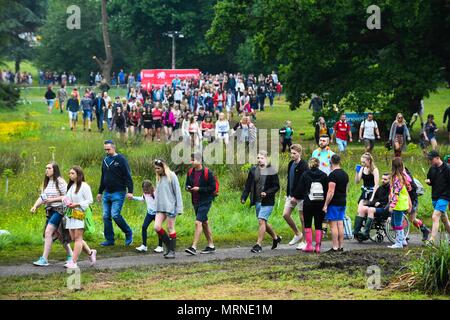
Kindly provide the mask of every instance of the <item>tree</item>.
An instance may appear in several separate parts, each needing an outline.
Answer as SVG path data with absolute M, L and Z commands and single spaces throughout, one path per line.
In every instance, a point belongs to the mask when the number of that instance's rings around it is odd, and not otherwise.
M 184 39 L 177 39 L 177 48 L 176 52 L 177 64 L 180 68 L 188 68 L 197 67 L 204 71 L 219 72 L 226 70 L 236 69 L 232 54 L 215 53 L 205 40 L 205 34 L 210 26 L 213 14 L 213 7 L 217 0 L 194 0 L 190 1 L 170 0 L 149 0 L 145 1 L 131 0 L 126 1 L 120 0 L 113 0 L 109 9 L 112 29 L 114 33 L 119 34 L 127 43 L 128 52 L 127 57 L 134 68 L 171 68 L 171 39 L 162 34 L 168 31 L 181 31 L 184 35 Z
M 2 45 L 0 48 L 0 58 L 6 59 L 11 59 L 15 61 L 15 72 L 20 72 L 20 62 L 25 59 L 31 58 L 33 54 L 32 48 L 33 36 L 38 27 L 42 25 L 47 7 L 47 1 L 19 0 L 14 1 L 0 0 L 0 41 Z
M 326 95 L 328 105 L 337 104 L 341 110 L 345 108 L 360 111 L 370 108 L 392 118 L 392 108 L 411 116 L 420 99 L 436 89 L 443 78 L 443 69 L 449 65 L 450 47 L 447 37 L 450 32 L 450 6 L 447 0 L 419 0 L 409 1 L 393 0 L 376 1 L 381 10 L 381 29 L 369 30 L 366 23 L 370 15 L 365 10 L 374 2 L 370 0 L 340 1 L 316 0 L 220 0 L 215 7 L 215 16 L 208 34 L 208 39 L 213 47 L 221 53 L 246 40 L 234 32 L 238 28 L 255 42 L 267 62 L 276 61 L 279 65 L 288 98 L 293 110 L 314 93 Z
M 64 71 L 69 72 L 74 72 L 78 79 L 86 81 L 89 79 L 89 72 L 98 70 L 98 65 L 92 57 L 95 56 L 105 48 L 101 26 L 101 5 L 99 1 L 83 0 L 78 0 L 77 5 L 80 9 L 81 14 L 80 29 L 70 29 L 66 26 L 69 15 L 66 9 L 74 3 L 70 0 L 50 0 L 48 12 L 45 24 L 38 30 L 42 40 L 37 49 L 36 62 L 41 69 L 60 72 Z M 113 63 L 113 67 L 123 67 L 126 47 L 118 35 L 111 33 L 110 45 L 115 54 Z
M 95 56 L 93 57 L 94 59 L 100 67 L 102 71 L 102 75 L 104 80 L 108 83 L 110 83 L 111 77 L 111 71 L 113 63 L 113 58 L 111 44 L 109 34 L 108 18 L 107 7 L 107 0 L 102 0 L 101 10 L 102 22 L 102 33 L 106 56 L 106 60 L 104 60 Z

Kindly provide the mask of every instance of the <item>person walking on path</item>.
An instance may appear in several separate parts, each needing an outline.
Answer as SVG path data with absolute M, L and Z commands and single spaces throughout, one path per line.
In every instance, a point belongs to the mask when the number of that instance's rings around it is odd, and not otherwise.
M 294 132 L 294 131 L 292 128 L 292 126 L 291 121 L 286 121 L 286 125 L 282 128 L 279 131 L 281 141 L 282 145 L 282 150 L 283 154 L 286 150 L 286 146 L 289 149 L 292 144 L 292 139 Z
M 46 211 L 46 219 L 44 235 L 45 240 L 43 254 L 37 261 L 33 262 L 34 265 L 39 266 L 49 266 L 48 257 L 54 240 L 54 236 L 59 239 L 67 253 L 67 262 L 71 261 L 73 254 L 69 244 L 70 240 L 69 239 L 65 239 L 61 225 L 64 214 L 64 208 L 62 200 L 66 194 L 67 190 L 67 184 L 61 176 L 59 166 L 53 162 L 46 165 L 46 171 L 41 194 L 31 209 L 31 213 L 35 213 L 37 209 L 42 205 L 45 205 Z
M 176 241 L 176 236 L 175 223 L 177 215 L 182 214 L 183 210 L 183 205 L 181 191 L 178 179 L 175 173 L 171 171 L 168 165 L 163 161 L 158 159 L 154 161 L 154 168 L 156 175 L 157 184 L 156 191 L 157 195 L 156 202 L 156 215 L 154 229 L 165 246 L 166 250 L 163 258 L 170 259 L 175 259 Z M 168 234 L 162 227 L 163 222 L 167 220 Z
M 147 247 L 147 231 L 150 224 L 156 217 L 156 193 L 152 184 L 150 180 L 144 180 L 142 184 L 143 195 L 138 197 L 136 196 L 133 197 L 133 200 L 138 201 L 145 202 L 147 207 L 146 214 L 142 227 L 142 245 L 135 249 L 139 252 L 147 252 L 148 248 Z M 157 253 L 162 253 L 163 251 L 162 242 L 160 238 L 158 241 L 158 246 L 153 251 Z
M 335 136 L 335 140 L 340 152 L 345 152 L 347 148 L 348 142 L 352 142 L 352 134 L 351 130 L 350 125 L 346 120 L 346 115 L 342 114 L 339 121 L 336 122 L 334 126 L 334 131 L 333 135 Z
M 102 201 L 103 209 L 104 235 L 106 240 L 100 244 L 103 246 L 113 246 L 115 241 L 112 220 L 113 219 L 120 229 L 124 232 L 126 237 L 125 244 L 127 246 L 131 245 L 133 241 L 133 232 L 121 214 L 121 212 L 125 198 L 132 199 L 133 195 L 133 181 L 131 175 L 131 171 L 128 162 L 124 156 L 116 152 L 116 146 L 112 140 L 106 140 L 104 143 L 104 148 L 106 155 L 102 163 L 102 173 L 97 197 L 97 201 Z
M 214 194 L 216 191 L 216 181 L 214 176 L 210 169 L 203 166 L 202 155 L 199 153 L 192 153 L 191 158 L 192 168 L 188 171 L 185 188 L 191 195 L 192 202 L 196 216 L 194 238 L 191 246 L 184 251 L 194 256 L 197 252 L 197 245 L 203 230 L 208 243 L 207 247 L 200 252 L 205 254 L 210 253 L 214 253 L 216 249 L 213 242 L 212 234 L 208 219 L 208 213 L 212 205 L 214 198 Z
M 431 166 L 427 174 L 427 178 L 425 182 L 432 187 L 432 202 L 434 210 L 432 217 L 433 222 L 430 240 L 429 240 L 432 245 L 435 241 L 439 230 L 439 220 L 443 220 L 442 221 L 446 230 L 450 235 L 450 224 L 447 213 L 450 199 L 450 166 L 443 162 L 438 152 L 433 150 L 428 153 L 428 159 L 430 162 Z
M 63 113 L 63 107 L 67 98 L 68 95 L 66 90 L 65 88 L 65 84 L 62 84 L 60 88 L 57 92 L 57 96 L 60 108 L 60 112 Z
M 49 85 L 45 94 L 45 97 L 48 108 L 48 112 L 49 114 L 52 113 L 52 110 L 55 102 L 56 94 L 53 92 L 52 87 L 53 86 Z
M 95 112 L 96 116 L 98 130 L 99 132 L 103 132 L 103 127 L 104 111 L 106 108 L 106 103 L 102 96 L 102 92 L 99 92 L 93 102 L 93 107 L 95 108 Z
M 72 131 L 76 130 L 76 126 L 78 119 L 78 113 L 80 109 L 80 107 L 78 99 L 77 100 L 73 94 L 72 94 L 70 98 L 68 99 L 66 108 L 68 112 L 69 116 L 69 120 L 70 130 Z
M 423 127 L 423 131 L 424 139 L 425 140 L 427 144 L 431 144 L 432 150 L 436 150 L 438 146 L 437 139 L 436 135 L 439 130 L 435 122 L 434 121 L 434 115 L 430 114 L 429 114 L 427 118 L 427 121 Z
M 308 163 L 309 170 L 306 171 L 301 177 L 299 183 L 299 187 L 296 193 L 295 197 L 302 198 L 304 199 L 303 208 L 306 245 L 302 252 L 320 252 L 321 245 L 323 234 L 322 225 L 325 214 L 323 211 L 324 204 L 328 186 L 328 179 L 327 174 L 320 170 L 319 167 L 320 161 L 316 158 L 311 158 Z M 315 233 L 315 240 L 316 244 L 314 249 L 312 242 L 312 221 L 314 217 Z
M 389 211 L 391 215 L 391 224 L 396 234 L 395 243 L 388 247 L 394 249 L 401 248 L 405 245 L 407 245 L 403 228 L 403 215 L 407 212 L 411 212 L 412 204 L 407 190 L 411 190 L 410 179 L 406 174 L 402 160 L 399 156 L 392 160 L 391 180 L 390 184 L 391 188 L 390 193 L 390 198 Z
M 264 234 L 267 232 L 273 239 L 272 250 L 276 248 L 283 238 L 277 235 L 272 227 L 268 222 L 268 220 L 273 210 L 275 202 L 275 196 L 280 188 L 278 175 L 273 167 L 268 162 L 268 155 L 266 151 L 260 151 L 257 156 L 258 165 L 252 167 L 249 171 L 244 190 L 241 197 L 241 203 L 244 204 L 250 195 L 250 206 L 256 206 L 256 213 L 259 223 L 259 229 L 257 242 L 250 251 L 256 253 L 262 252 L 262 242 L 264 238 Z
M 450 105 L 446 110 L 443 117 L 443 124 L 445 124 L 447 122 L 448 141 L 449 145 L 450 143 Z
M 359 142 L 363 141 L 364 143 L 366 152 L 372 153 L 373 149 L 374 148 L 376 139 L 380 140 L 380 134 L 377 122 L 372 118 L 374 118 L 373 113 L 369 113 L 367 119 L 366 119 L 361 123 L 359 133 Z
M 318 146 L 320 137 L 324 136 L 325 135 L 329 137 L 331 136 L 330 129 L 328 128 L 325 120 L 324 117 L 319 117 L 315 127 L 315 139 Z
M 332 171 L 328 177 L 328 190 L 325 202 L 322 210 L 326 214 L 325 218 L 329 221 L 332 238 L 332 247 L 328 252 L 339 252 L 344 251 L 343 245 L 344 241 L 344 226 L 343 222 L 345 218 L 347 190 L 349 179 L 348 175 L 345 171 L 341 169 L 340 164 L 341 159 L 339 155 L 333 155 L 331 159 L 332 167 Z M 316 253 L 320 252 L 320 246 L 318 252 L 316 244 Z
M 71 260 L 64 266 L 69 269 L 74 269 L 78 268 L 77 263 L 80 254 L 83 249 L 88 254 L 91 266 L 95 264 L 97 251 L 91 249 L 83 239 L 83 235 L 85 226 L 84 221 L 87 209 L 88 211 L 93 201 L 92 193 L 90 186 L 86 183 L 82 168 L 78 166 L 73 166 L 69 172 L 69 178 L 70 180 L 67 187 L 67 195 L 63 200 L 69 209 L 69 215 L 67 216 L 66 227 L 69 231 L 72 239 L 75 243 L 74 245 L 72 262 Z
M 411 141 L 410 133 L 407 126 L 403 116 L 401 113 L 398 113 L 395 120 L 391 126 L 389 137 L 389 141 L 390 145 L 394 147 L 394 151 L 395 157 L 401 157 L 402 151 L 405 151 L 407 146 L 406 141 Z
M 91 130 L 92 114 L 93 102 L 88 91 L 86 91 L 83 98 L 81 99 L 80 104 L 83 114 L 83 131 L 87 130 L 86 129 L 86 120 L 88 123 L 88 129 L 89 133 Z
M 304 236 L 304 226 L 303 207 L 304 199 L 299 196 L 297 197 L 295 192 L 299 187 L 299 182 L 301 177 L 308 168 L 307 162 L 301 158 L 303 149 L 299 144 L 295 144 L 290 147 L 291 162 L 289 162 L 287 171 L 288 175 L 287 180 L 287 194 L 283 213 L 283 217 L 294 232 L 294 237 L 289 243 L 291 246 L 296 244 L 301 241 Z M 292 212 L 298 206 L 299 215 L 302 226 L 301 233 L 291 216 Z M 301 250 L 306 246 L 306 242 L 302 241 L 296 249 Z
M 358 212 L 362 212 L 362 207 L 367 205 L 374 200 L 375 194 L 378 188 L 379 184 L 379 171 L 375 164 L 372 155 L 367 152 L 362 155 L 361 160 L 361 165 L 357 165 L 357 172 L 355 176 L 355 184 L 358 184 L 362 179 L 363 185 L 361 188 L 361 195 L 358 200 Z M 365 236 L 360 236 L 365 240 L 366 235 L 368 240 L 368 233 L 370 230 L 373 220 L 373 216 L 367 218 L 365 228 L 368 231 L 364 233 Z

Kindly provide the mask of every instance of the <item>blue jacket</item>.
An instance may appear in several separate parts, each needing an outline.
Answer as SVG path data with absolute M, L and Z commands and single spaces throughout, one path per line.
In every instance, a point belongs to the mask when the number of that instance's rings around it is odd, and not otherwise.
M 115 157 L 105 157 L 102 163 L 102 172 L 100 184 L 98 194 L 102 194 L 104 190 L 105 191 L 110 193 L 117 192 L 126 192 L 127 188 L 129 193 L 133 193 L 133 181 L 131 175 L 131 171 L 128 162 L 124 156 L 118 153 Z
M 80 110 L 80 106 L 78 100 L 78 99 L 69 98 L 69 100 L 67 102 L 67 107 L 66 105 L 67 110 L 71 111 L 72 112 L 78 112 Z

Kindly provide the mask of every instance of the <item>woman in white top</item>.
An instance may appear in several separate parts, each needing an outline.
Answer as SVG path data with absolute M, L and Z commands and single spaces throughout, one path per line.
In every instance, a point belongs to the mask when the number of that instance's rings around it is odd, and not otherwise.
M 219 116 L 219 120 L 216 122 L 215 127 L 216 139 L 222 141 L 224 141 L 226 145 L 228 144 L 229 140 L 229 136 L 230 126 L 228 120 L 225 119 L 225 114 L 220 112 Z
M 48 266 L 48 256 L 51 250 L 53 240 L 53 236 L 56 236 L 61 242 L 67 253 L 67 259 L 69 262 L 72 258 L 72 251 L 70 247 L 68 239 L 64 239 L 63 234 L 59 231 L 60 229 L 61 222 L 64 216 L 64 208 L 62 200 L 66 194 L 67 188 L 67 184 L 61 176 L 59 166 L 53 162 L 46 165 L 46 171 L 41 195 L 30 210 L 32 213 L 36 213 L 37 208 L 44 204 L 46 209 L 46 218 L 47 216 L 45 231 L 44 235 L 45 239 L 43 254 L 37 261 L 33 262 L 34 265 L 39 266 Z
M 198 147 L 202 138 L 202 135 L 200 127 L 197 122 L 194 116 L 192 114 L 189 119 L 189 125 L 188 130 L 190 138 L 192 148 Z
M 73 259 L 64 266 L 69 269 L 73 269 L 77 268 L 77 262 L 82 249 L 88 254 L 92 266 L 96 261 L 96 250 L 91 250 L 87 244 L 83 239 L 84 227 L 84 216 L 86 211 L 93 202 L 92 192 L 90 186 L 85 181 L 84 174 L 80 166 L 73 166 L 69 172 L 70 181 L 69 181 L 67 194 L 63 201 L 64 201 L 67 207 L 72 209 L 71 217 L 67 217 L 66 226 L 66 230 L 68 228 L 72 239 L 75 243 L 73 253 Z

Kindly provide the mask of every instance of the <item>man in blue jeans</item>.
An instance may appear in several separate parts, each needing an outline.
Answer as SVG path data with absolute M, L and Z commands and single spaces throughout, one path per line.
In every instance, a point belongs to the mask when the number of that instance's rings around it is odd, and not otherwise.
M 104 159 L 102 165 L 102 174 L 97 199 L 100 203 L 102 199 L 103 209 L 104 233 L 106 241 L 100 244 L 103 246 L 110 246 L 114 245 L 114 232 L 112 222 L 112 218 L 126 236 L 125 245 L 128 246 L 132 244 L 133 240 L 131 229 L 121 214 L 121 211 L 125 198 L 133 199 L 133 183 L 128 162 L 124 156 L 116 152 L 116 147 L 113 141 L 108 140 L 104 142 L 104 149 L 107 155 Z
M 244 204 L 250 195 L 250 206 L 256 206 L 256 214 L 259 224 L 259 229 L 257 242 L 250 251 L 256 253 L 262 252 L 262 242 L 266 232 L 271 236 L 273 241 L 271 250 L 276 248 L 283 238 L 277 235 L 272 227 L 268 222 L 268 220 L 273 210 L 275 202 L 275 194 L 280 190 L 278 173 L 276 171 L 268 162 L 268 155 L 266 151 L 260 151 L 257 156 L 258 165 L 254 166 L 250 169 L 243 193 L 241 197 L 241 203 Z
M 200 253 L 207 254 L 216 252 L 212 237 L 212 233 L 208 221 L 208 213 L 212 205 L 216 192 L 216 181 L 212 172 L 201 164 L 203 163 L 201 153 L 193 153 L 191 156 L 191 162 L 193 166 L 188 172 L 186 180 L 186 190 L 191 193 L 193 204 L 196 216 L 194 239 L 191 246 L 184 251 L 192 255 L 196 255 L 197 251 L 197 244 L 203 229 L 203 231 L 208 242 L 207 247 Z

